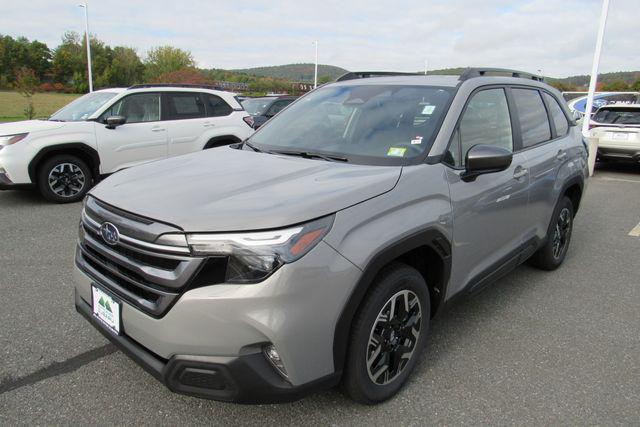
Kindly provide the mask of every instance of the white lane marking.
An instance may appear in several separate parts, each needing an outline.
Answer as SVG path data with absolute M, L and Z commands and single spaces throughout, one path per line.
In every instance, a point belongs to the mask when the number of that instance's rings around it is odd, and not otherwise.
M 617 178 L 606 177 L 602 177 L 597 179 L 609 181 L 614 181 L 627 182 L 636 183 L 640 184 L 640 180 L 625 179 Z
M 628 235 L 631 236 L 636 237 L 640 237 L 640 223 L 637 224 L 629 233 Z

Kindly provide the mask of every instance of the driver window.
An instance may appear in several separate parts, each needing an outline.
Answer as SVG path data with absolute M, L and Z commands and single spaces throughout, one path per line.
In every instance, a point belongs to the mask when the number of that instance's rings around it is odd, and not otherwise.
M 497 146 L 513 151 L 513 141 L 510 117 L 506 96 L 504 89 L 496 88 L 481 91 L 475 94 L 468 104 L 452 140 L 446 158 L 453 166 L 462 167 L 467 153 L 471 147 L 480 144 Z
M 100 117 L 103 121 L 110 116 L 123 116 L 127 119 L 126 123 L 152 122 L 160 120 L 160 94 L 156 93 L 141 93 L 127 96 L 118 101 Z

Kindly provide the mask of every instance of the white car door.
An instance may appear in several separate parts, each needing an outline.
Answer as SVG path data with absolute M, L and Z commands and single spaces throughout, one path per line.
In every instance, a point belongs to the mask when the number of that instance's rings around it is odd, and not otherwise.
M 161 94 L 156 92 L 145 92 L 128 95 L 118 101 L 101 116 L 95 124 L 95 130 L 97 143 L 101 160 L 100 172 L 104 174 L 112 173 L 124 168 L 166 157 L 168 136 L 166 122 L 161 121 Z M 106 127 L 104 120 L 111 116 L 122 116 L 126 119 L 125 123 L 112 129 Z
M 174 156 L 192 152 L 202 150 L 205 142 L 202 141 L 203 134 L 207 131 L 210 126 L 210 122 L 206 116 L 206 113 L 203 94 L 198 92 L 165 92 L 165 116 L 168 127 L 168 156 Z

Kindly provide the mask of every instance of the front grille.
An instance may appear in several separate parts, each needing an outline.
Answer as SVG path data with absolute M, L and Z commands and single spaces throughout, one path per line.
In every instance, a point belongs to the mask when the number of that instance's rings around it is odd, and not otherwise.
M 162 317 L 184 292 L 192 287 L 208 285 L 223 282 L 227 263 L 224 257 L 207 258 L 191 256 L 188 248 L 158 245 L 153 242 L 162 234 L 180 232 L 178 228 L 146 219 L 139 220 L 136 216 L 111 207 L 90 197 L 83 210 L 76 256 L 76 264 L 98 284 L 107 288 L 120 297 L 153 317 Z M 120 241 L 115 245 L 106 244 L 100 234 L 100 225 L 105 222 L 110 222 L 121 230 Z

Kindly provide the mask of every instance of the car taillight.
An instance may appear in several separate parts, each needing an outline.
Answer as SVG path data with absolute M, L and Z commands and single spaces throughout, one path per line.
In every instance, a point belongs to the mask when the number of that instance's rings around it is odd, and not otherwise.
M 254 120 L 252 116 L 245 116 L 244 118 L 243 116 L 243 121 L 252 128 L 254 127 Z

